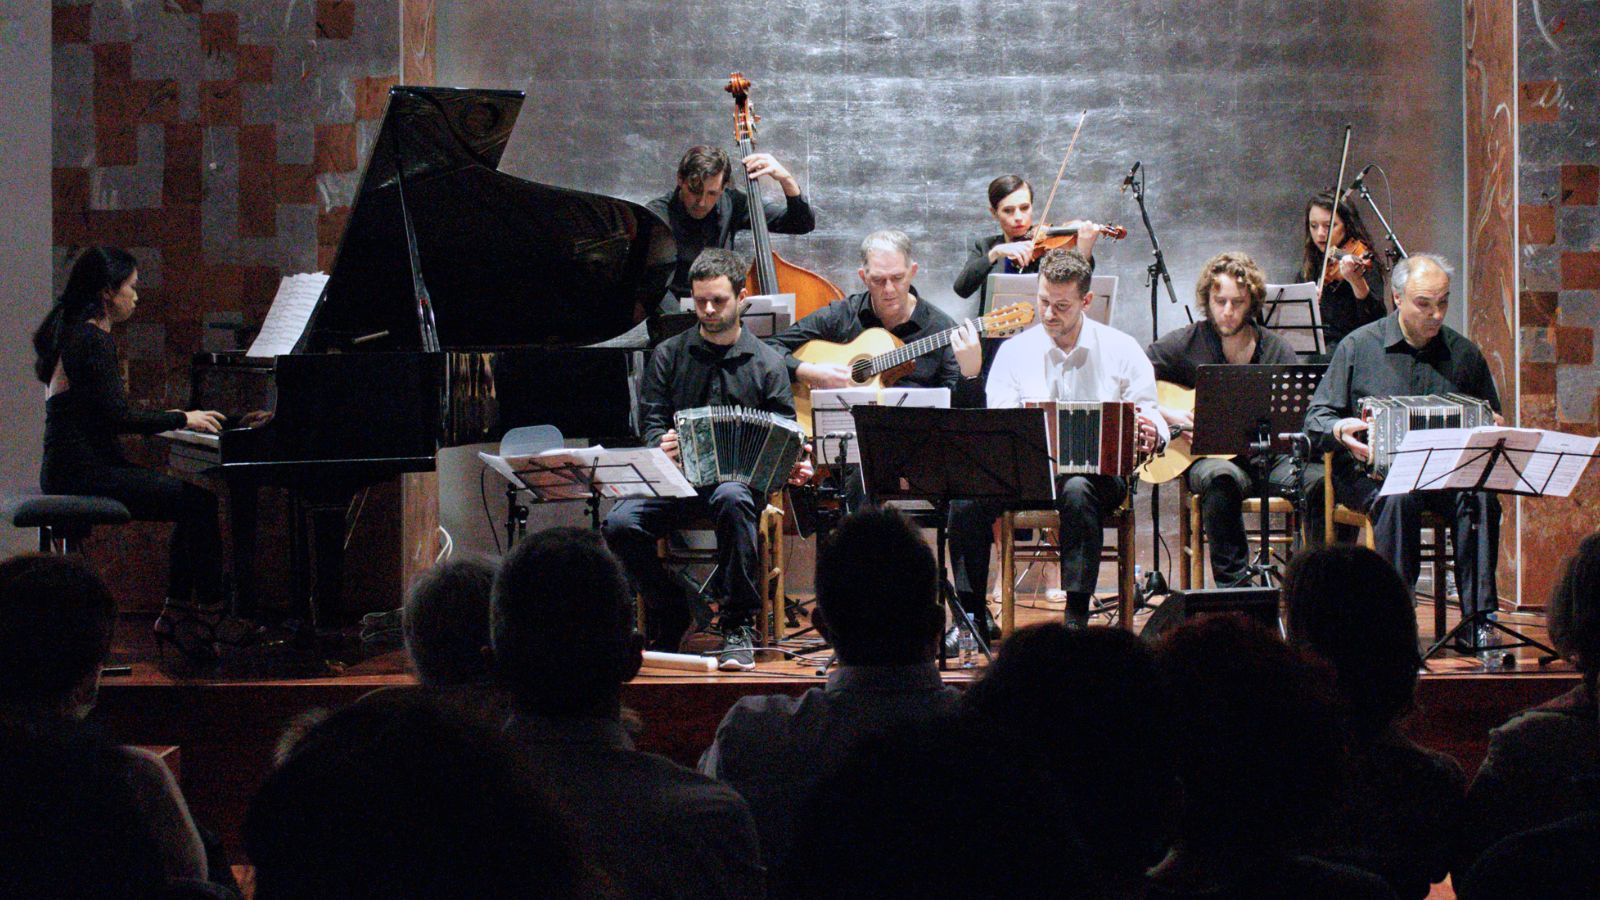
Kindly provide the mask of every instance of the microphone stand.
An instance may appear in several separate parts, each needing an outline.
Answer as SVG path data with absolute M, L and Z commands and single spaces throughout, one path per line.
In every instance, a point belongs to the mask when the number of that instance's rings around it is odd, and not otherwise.
M 1152 248 L 1152 261 L 1147 267 L 1147 281 L 1150 287 L 1151 341 L 1159 340 L 1159 288 L 1164 285 L 1171 303 L 1178 303 L 1166 262 L 1145 203 L 1145 170 L 1141 167 L 1131 177 L 1131 188 Z M 1160 557 L 1163 544 L 1160 511 L 1160 486 L 1152 483 L 1150 503 L 1154 543 L 1151 585 L 1161 573 Z M 1194 322 L 1193 310 L 1187 305 L 1183 305 L 1190 324 Z M 1141 586 L 1135 586 L 1142 602 L 1148 598 Z M 1179 509 L 1178 516 L 1184 515 L 1186 511 Z M 1130 488 L 1137 485 L 1130 480 Z
M 1385 240 L 1391 245 L 1386 252 L 1392 264 L 1409 257 L 1382 211 L 1368 190 L 1363 178 L 1358 187 L 1359 194 L 1367 203 L 1385 229 Z

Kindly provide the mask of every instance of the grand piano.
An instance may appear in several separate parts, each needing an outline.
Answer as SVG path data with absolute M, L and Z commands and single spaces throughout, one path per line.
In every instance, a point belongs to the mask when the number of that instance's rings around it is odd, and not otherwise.
M 348 515 L 363 490 L 406 473 L 431 472 L 439 448 L 493 440 L 521 424 L 555 424 L 565 433 L 622 444 L 636 433 L 629 369 L 648 345 L 656 310 L 676 262 L 669 226 L 642 206 L 623 200 L 527 181 L 496 169 L 524 99 L 520 91 L 393 87 L 324 291 L 294 352 L 268 359 L 202 353 L 192 368 L 190 408 L 219 409 L 230 419 L 220 436 L 174 433 L 169 462 L 174 470 L 226 483 L 240 609 L 254 607 L 257 488 L 287 488 L 291 495 L 291 589 L 315 626 L 338 612 Z

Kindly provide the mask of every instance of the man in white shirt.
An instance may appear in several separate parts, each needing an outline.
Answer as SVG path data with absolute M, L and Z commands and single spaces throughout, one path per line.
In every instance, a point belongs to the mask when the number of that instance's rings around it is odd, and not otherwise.
M 1092 320 L 1084 314 L 1093 301 L 1090 263 L 1076 251 L 1060 249 L 1048 253 L 1040 263 L 1038 295 L 1039 324 L 1001 344 L 986 382 L 988 408 L 1016 408 L 1025 400 L 1128 401 L 1137 403 L 1140 451 L 1154 451 L 1167 429 L 1157 409 L 1154 369 L 1139 343 L 1130 336 Z M 1123 478 L 1101 475 L 1070 475 L 1057 478 L 1055 506 L 1061 516 L 1061 585 L 1067 596 L 1066 621 L 1069 627 L 1086 625 L 1089 605 L 1098 580 L 1103 517 L 1122 502 L 1128 489 Z M 986 594 L 993 521 L 1002 508 L 994 503 L 960 502 L 952 505 L 950 541 L 957 591 L 964 603 Z

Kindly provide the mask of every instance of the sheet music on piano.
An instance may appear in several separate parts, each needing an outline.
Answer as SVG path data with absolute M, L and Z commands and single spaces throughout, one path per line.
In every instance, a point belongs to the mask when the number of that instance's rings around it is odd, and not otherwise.
M 249 358 L 269 358 L 292 353 L 304 332 L 329 277 L 326 273 L 299 273 L 283 277 L 261 328 L 246 354 Z

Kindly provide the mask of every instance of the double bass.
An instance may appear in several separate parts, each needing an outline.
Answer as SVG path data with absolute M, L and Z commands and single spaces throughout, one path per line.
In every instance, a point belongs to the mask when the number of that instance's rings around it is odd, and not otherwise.
M 756 181 L 749 178 L 743 165 L 735 165 L 734 169 L 747 201 L 754 254 L 748 277 L 752 294 L 763 295 L 785 293 L 795 295 L 795 320 L 799 319 L 845 296 L 842 290 L 822 275 L 788 261 L 772 250 L 760 187 Z M 751 82 L 740 73 L 734 72 L 725 88 L 734 98 L 734 128 L 740 160 L 755 153 L 755 124 L 761 118 L 754 114 L 749 97 Z

